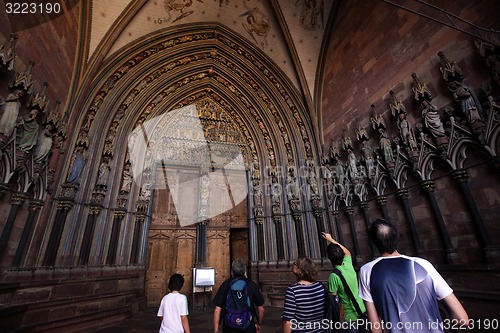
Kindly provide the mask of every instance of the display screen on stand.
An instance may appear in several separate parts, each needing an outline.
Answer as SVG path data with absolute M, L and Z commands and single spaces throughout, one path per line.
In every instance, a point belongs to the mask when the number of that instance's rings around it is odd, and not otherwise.
M 215 284 L 215 274 L 216 276 L 215 268 L 193 268 L 193 292 L 199 292 L 212 291 L 212 288 Z

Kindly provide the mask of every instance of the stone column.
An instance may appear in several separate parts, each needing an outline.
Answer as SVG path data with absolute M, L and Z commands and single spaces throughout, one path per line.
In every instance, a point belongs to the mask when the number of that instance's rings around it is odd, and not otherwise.
M 196 267 L 205 267 L 207 263 L 206 257 L 207 253 L 207 220 L 202 221 L 196 224 Z
M 409 199 L 409 189 L 399 189 L 396 194 L 400 197 L 402 201 L 405 214 L 407 220 L 409 225 L 412 238 L 416 251 L 417 255 L 423 256 L 423 252 L 419 238 L 412 212 L 409 202 L 408 197 Z
M 108 252 L 106 261 L 107 265 L 111 266 L 115 265 L 118 246 L 121 226 L 123 220 L 126 214 L 126 212 L 122 210 L 115 210 L 112 228 L 110 237 L 109 244 Z
M 256 207 L 254 207 L 254 213 L 257 241 L 257 261 L 261 261 L 265 260 L 264 226 L 263 227 L 264 221 L 263 208 L 260 206 Z
M 23 256 L 25 252 L 26 246 L 28 245 L 28 241 L 31 235 L 36 216 L 41 207 L 43 207 L 43 201 L 36 200 L 29 203 L 29 211 L 25 226 L 24 226 L 22 234 L 14 257 L 12 264 L 12 266 L 16 267 L 20 265 Z
M 281 216 L 277 215 L 273 216 L 273 221 L 275 225 L 275 229 L 277 245 L 277 251 L 278 261 L 284 260 L 285 258 L 284 244 L 282 224 L 282 220 Z
M 145 220 L 146 220 L 146 215 L 141 213 L 136 215 L 132 244 L 130 256 L 130 264 L 134 265 L 138 264 L 138 259 L 140 248 L 141 241 L 141 237 Z
M 356 255 L 356 262 L 357 264 L 361 264 L 363 262 L 363 258 L 360 254 L 360 250 L 358 241 L 357 236 L 353 214 L 354 210 L 353 211 L 353 207 L 348 207 L 347 206 L 346 211 L 348 218 L 350 228 L 353 242 L 354 251 Z
M 315 219 L 316 223 L 316 228 L 318 236 L 320 250 L 320 254 L 321 258 L 327 258 L 327 252 L 326 250 L 327 246 L 326 242 L 322 239 L 322 234 L 325 230 L 324 229 L 324 223 L 323 214 L 324 210 L 321 204 L 321 200 L 319 196 L 315 196 L 311 199 L 313 210 L 313 215 Z
M 365 201 L 364 201 L 360 203 L 360 207 L 362 208 L 364 220 L 365 220 L 365 224 L 367 229 L 367 231 L 371 224 L 371 222 L 368 211 L 369 205 L 369 203 Z M 372 242 L 368 239 L 369 244 L 370 242 L 371 249 L 371 253 L 373 258 L 375 257 L 377 253 L 378 253 L 376 248 Z
M 481 244 L 482 244 L 484 253 L 488 263 L 500 263 L 500 256 L 497 248 L 493 247 L 489 235 L 487 231 L 468 185 L 468 180 L 469 176 L 466 170 L 461 170 L 457 170 L 452 173 L 452 177 L 459 183 L 460 189 L 465 200 L 465 202 L 468 208 L 475 226 Z
M 388 221 L 390 221 L 390 220 L 387 208 L 387 197 L 383 195 L 376 197 L 376 199 L 377 201 L 380 206 L 382 213 L 383 218 Z
M 200 172 L 201 176 L 199 180 L 199 190 L 200 188 L 198 199 L 198 221 L 202 221 L 196 224 L 196 254 L 195 263 L 196 267 L 205 267 L 207 263 L 206 264 L 207 244 L 207 224 L 209 220 L 209 213 L 210 181 L 209 170 L 206 168 L 202 168 Z
M 88 264 L 95 227 L 95 223 L 98 216 L 102 210 L 103 204 L 107 189 L 107 186 L 102 184 L 96 184 L 91 196 L 89 204 L 89 214 L 87 217 L 87 221 L 81 237 L 82 241 L 81 243 L 79 255 L 78 264 L 84 266 Z M 118 211 L 122 211 L 125 209 L 118 209 Z
M 452 264 L 455 263 L 459 263 L 460 259 L 453 246 L 448 232 L 438 203 L 435 196 L 435 185 L 434 181 L 424 181 L 420 183 L 426 192 L 438 227 L 439 232 L 443 242 L 447 256 L 448 262 Z
M 91 245 L 94 233 L 95 227 L 95 221 L 97 217 L 100 213 L 103 207 L 96 205 L 92 205 L 89 210 L 89 215 L 85 227 L 81 245 L 78 264 L 84 266 L 88 264 L 89 254 L 90 256 Z
M 58 251 L 68 212 L 72 209 L 77 192 L 79 188 L 79 183 L 69 183 L 67 182 L 61 186 L 61 192 L 58 198 L 59 201 L 57 206 L 57 210 L 47 244 L 43 261 L 43 266 L 54 266 Z
M 54 266 L 56 260 L 57 254 L 65 224 L 67 216 L 69 211 L 73 206 L 74 202 L 70 200 L 63 200 L 58 203 L 57 212 L 54 221 L 50 235 L 48 240 L 47 245 L 43 262 L 43 266 Z
M 16 218 L 19 210 L 23 203 L 28 197 L 24 194 L 20 193 L 16 193 L 12 195 L 11 202 L 11 208 L 8 217 L 1 234 L 0 239 L 0 258 L 2 257 L 7 246 L 8 241 Z
M 302 222 L 302 212 L 300 211 L 293 211 L 292 209 L 292 217 L 294 222 L 296 234 L 296 239 L 297 243 L 296 245 L 298 256 L 302 256 L 305 255 L 305 245 L 304 234 L 304 230 Z
M 332 232 L 335 231 L 336 235 L 335 237 L 339 243 L 344 244 L 344 241 L 341 227 L 340 216 L 340 212 L 338 211 L 333 211 L 332 216 L 333 221 L 334 225 L 333 228 L 335 228 L 331 230 Z

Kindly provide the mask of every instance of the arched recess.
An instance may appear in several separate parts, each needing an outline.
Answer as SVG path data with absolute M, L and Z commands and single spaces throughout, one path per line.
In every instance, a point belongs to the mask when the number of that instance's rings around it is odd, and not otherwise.
M 123 190 L 125 165 L 130 164 L 127 149 L 127 138 L 133 131 L 161 114 L 194 104 L 204 99 L 209 99 L 230 116 L 233 123 L 237 125 L 245 143 L 245 166 L 249 173 L 249 193 L 262 193 L 260 198 L 249 196 L 250 211 L 248 217 L 250 236 L 250 258 L 253 262 L 278 260 L 276 253 L 278 243 L 286 247 L 284 260 L 296 256 L 295 241 L 288 236 L 294 235 L 292 219 L 284 190 L 274 198 L 279 205 L 277 210 L 269 195 L 271 187 L 270 174 L 276 175 L 280 188 L 284 189 L 287 170 L 291 166 L 298 171 L 297 182 L 301 188 L 300 203 L 304 238 L 318 237 L 312 213 L 310 192 L 304 169 L 318 163 L 317 148 L 309 115 L 301 98 L 293 85 L 271 59 L 233 32 L 222 26 L 207 24 L 160 31 L 128 47 L 103 66 L 98 76 L 86 86 L 91 93 L 81 97 L 75 109 L 83 109 L 72 144 L 74 149 L 83 148 L 88 156 L 74 200 L 77 207 L 81 203 L 91 203 L 100 196 L 102 209 L 99 214 L 91 243 L 90 263 L 97 265 L 109 265 L 110 253 L 114 256 L 113 264 L 144 264 L 147 224 L 139 231 L 142 236 L 140 245 L 134 245 L 134 234 L 141 216 L 149 219 L 150 213 L 147 209 L 149 197 L 143 195 L 144 179 L 136 178 L 128 190 Z M 89 211 L 84 204 L 78 209 L 72 208 L 71 219 L 82 222 L 67 227 L 60 247 L 75 255 L 82 250 L 84 227 Z M 99 184 L 99 167 L 106 158 L 112 171 L 105 184 Z M 306 254 L 319 257 L 318 242 L 311 241 Z M 262 201 L 262 214 L 259 227 L 254 209 Z M 125 212 L 119 228 L 114 228 L 117 212 Z M 283 223 L 281 234 L 275 224 L 277 214 Z M 68 174 L 72 166 L 68 163 L 63 175 Z M 138 252 L 135 259 L 131 249 L 135 246 Z M 111 251 L 116 239 L 119 245 Z M 223 237 L 214 232 L 215 239 Z M 180 238 L 190 236 L 183 233 Z

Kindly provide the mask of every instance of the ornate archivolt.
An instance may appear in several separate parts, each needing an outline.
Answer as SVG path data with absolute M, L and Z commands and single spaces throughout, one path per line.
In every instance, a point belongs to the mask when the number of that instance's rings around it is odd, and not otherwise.
M 68 166 L 66 180 L 60 191 L 60 197 L 80 198 L 85 201 L 90 199 L 95 204 L 122 209 L 136 206 L 138 211 L 145 211 L 151 193 L 147 175 L 143 175 L 130 184 L 130 173 L 133 156 L 125 143 L 130 135 L 139 134 L 163 114 L 194 105 L 197 113 L 192 116 L 203 124 L 203 141 L 220 134 L 209 127 L 215 124 L 212 114 L 200 114 L 207 103 L 217 110 L 215 116 L 219 125 L 229 125 L 224 138 L 244 151 L 246 169 L 251 169 L 253 183 L 252 192 L 267 194 L 271 184 L 280 183 L 282 190 L 286 188 L 285 179 L 288 170 L 296 171 L 296 181 L 300 183 L 298 171 L 301 167 L 312 168 L 316 160 L 312 131 L 308 114 L 292 85 L 270 60 L 258 57 L 259 51 L 220 27 L 205 27 L 194 32 L 192 28 L 170 34 L 157 35 L 121 54 L 123 60 L 112 65 L 95 80 L 93 93 L 83 106 L 85 112 L 81 115 L 73 148 L 75 160 L 77 154 L 95 157 L 86 161 L 77 180 L 72 182 L 68 177 L 74 169 L 74 164 Z M 170 158 L 171 162 L 189 153 L 191 163 L 195 152 L 186 150 L 182 145 L 188 141 L 193 146 L 198 134 L 193 133 L 190 140 L 180 141 L 168 136 L 162 139 L 166 152 L 176 152 L 175 158 Z M 102 177 L 99 167 L 104 164 L 116 172 L 107 177 Z M 145 144 L 157 144 L 157 140 L 146 135 Z M 287 199 L 283 190 L 279 195 L 278 202 Z M 212 154 L 212 162 L 216 163 L 221 154 Z M 254 200 L 257 204 L 268 199 L 264 196 Z M 307 187 L 310 181 L 303 177 L 302 185 Z M 224 144 L 218 143 L 221 148 L 228 149 Z

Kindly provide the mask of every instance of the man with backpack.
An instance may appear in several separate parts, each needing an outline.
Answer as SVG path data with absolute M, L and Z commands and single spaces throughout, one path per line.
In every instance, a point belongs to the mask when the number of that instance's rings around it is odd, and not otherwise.
M 215 305 L 214 316 L 214 333 L 260 333 L 264 314 L 264 299 L 256 283 L 246 278 L 246 267 L 245 262 L 241 259 L 237 259 L 232 262 L 231 269 L 231 277 L 222 283 L 213 301 Z

